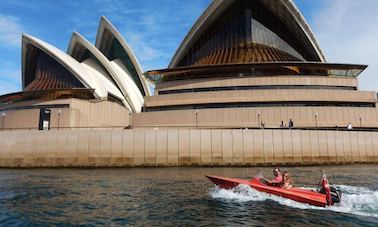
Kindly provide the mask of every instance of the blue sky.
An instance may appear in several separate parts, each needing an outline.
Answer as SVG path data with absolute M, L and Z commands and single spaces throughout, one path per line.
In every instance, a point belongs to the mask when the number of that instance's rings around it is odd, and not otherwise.
M 167 66 L 176 49 L 195 21 L 209 4 L 211 0 L 192 0 L 188 1 L 170 0 L 145 0 L 141 1 L 131 0 L 82 0 L 78 1 L 70 0 L 63 1 L 43 0 L 0 0 L 0 94 L 21 91 L 21 56 L 21 33 L 26 33 L 48 42 L 62 50 L 66 51 L 72 32 L 77 31 L 86 37 L 90 41 L 94 42 L 100 18 L 103 14 L 112 22 L 125 38 L 135 53 L 144 70 L 163 68 Z M 378 91 L 378 28 L 376 24 L 378 20 L 378 0 L 296 0 L 295 1 L 317 36 L 329 62 L 357 63 L 370 65 L 369 69 L 361 76 L 360 83 L 361 89 Z

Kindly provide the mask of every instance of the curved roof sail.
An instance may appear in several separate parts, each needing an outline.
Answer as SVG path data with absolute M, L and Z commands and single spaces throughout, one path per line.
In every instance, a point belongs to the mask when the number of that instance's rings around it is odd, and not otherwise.
M 144 78 L 142 69 L 137 59 L 129 46 L 125 40 L 112 24 L 104 17 L 102 17 L 100 23 L 97 35 L 96 42 L 96 47 L 111 61 L 118 59 L 120 60 L 127 70 L 127 72 L 131 77 L 134 82 L 137 86 L 143 96 L 150 95 L 148 84 L 145 78 Z
M 42 72 L 37 72 L 36 67 L 36 63 L 41 55 L 43 61 L 45 58 L 48 62 L 47 65 L 52 62 L 54 64 L 47 67 L 55 66 L 59 68 L 53 69 L 61 76 L 55 76 L 47 82 L 51 84 L 64 83 L 60 80 L 66 80 L 66 82 L 71 84 L 67 86 L 74 87 L 76 86 L 94 89 L 94 96 L 99 99 L 105 100 L 108 96 L 108 92 L 106 88 L 100 80 L 87 72 L 77 61 L 70 56 L 53 46 L 43 41 L 28 35 L 24 34 L 22 36 L 22 87 L 24 91 L 34 80 L 40 76 L 45 77 L 41 79 L 46 79 L 46 72 L 44 76 Z M 72 84 L 68 81 L 74 82 Z M 53 87 L 51 88 L 60 88 L 58 87 Z M 39 67 L 42 71 L 43 68 Z M 47 87 L 46 81 L 45 83 Z
M 298 61 L 321 62 L 326 62 L 324 55 L 313 33 L 304 18 L 295 5 L 292 0 L 214 0 L 196 22 L 183 41 L 176 52 L 169 65 L 169 69 L 182 66 L 189 66 L 219 64 L 240 63 L 277 62 Z
M 96 61 L 92 59 L 87 59 L 82 62 L 81 65 L 87 72 L 97 78 L 103 85 L 107 90 L 110 96 L 111 96 L 121 101 L 125 107 L 129 110 L 131 110 L 130 106 L 119 89 L 114 85 L 114 83 L 104 76 L 105 73 L 102 68 L 98 65 Z
M 122 92 L 123 96 L 127 101 L 126 105 L 130 107 L 133 112 L 140 112 L 142 108 L 143 104 L 143 99 L 139 91 L 134 89 L 130 83 L 127 79 L 127 74 L 126 76 L 119 72 L 113 65 L 99 50 L 83 37 L 79 34 L 75 32 L 72 37 L 67 53 L 84 65 L 91 65 L 92 68 L 95 68 L 98 73 L 109 80 L 117 89 Z

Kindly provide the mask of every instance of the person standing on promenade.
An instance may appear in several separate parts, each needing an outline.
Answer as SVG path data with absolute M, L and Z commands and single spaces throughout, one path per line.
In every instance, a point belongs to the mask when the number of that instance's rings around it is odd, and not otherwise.
M 293 128 L 294 127 L 294 123 L 292 119 L 290 119 L 289 122 L 289 128 Z

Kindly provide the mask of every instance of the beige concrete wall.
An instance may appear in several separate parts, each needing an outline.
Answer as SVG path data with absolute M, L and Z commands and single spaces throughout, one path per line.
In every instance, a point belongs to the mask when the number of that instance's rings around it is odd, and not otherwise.
M 70 104 L 72 99 L 60 99 L 58 100 L 33 100 L 21 101 L 12 103 L 2 106 L 0 106 L 0 112 L 4 111 L 5 110 L 20 107 L 27 106 L 46 105 L 66 104 Z
M 368 163 L 378 163 L 378 132 L 334 131 L 282 130 L 260 130 L 180 129 L 176 128 L 166 129 L 141 128 L 128 130 L 116 129 L 86 129 L 43 131 L 0 131 L 0 167 L 99 167 L 128 166 L 241 166 L 268 165 L 298 165 L 321 164 Z
M 15 103 L 7 106 L 7 108 L 14 108 L 18 107 L 48 105 L 65 104 L 69 105 L 69 108 L 51 108 L 51 119 L 50 124 L 51 129 L 58 128 L 97 127 L 125 127 L 129 125 L 129 113 L 127 109 L 116 103 L 108 101 L 97 102 L 75 99 L 68 99 L 64 100 L 44 101 L 31 101 Z M 7 109 L 9 110 L 0 111 L 0 113 L 5 113 L 4 122 L 1 114 L 0 115 L 0 128 L 9 129 L 34 129 L 38 128 L 39 122 L 40 109 L 33 109 L 17 110 Z M 60 110 L 60 117 L 58 113 Z
M 249 108 L 232 108 L 214 109 L 192 110 L 167 111 L 157 112 L 146 112 L 133 115 L 132 125 L 136 127 L 191 127 L 214 128 L 254 128 L 259 127 L 258 120 L 258 113 L 260 113 L 260 121 L 264 121 L 267 128 L 271 127 L 278 128 L 283 120 L 287 127 L 289 119 L 292 119 L 296 127 L 304 128 L 309 127 L 311 128 L 315 127 L 317 122 L 318 127 L 346 127 L 349 122 L 355 127 L 360 127 L 360 122 L 362 127 L 378 127 L 378 108 L 339 107 L 325 107 L 271 107 Z M 317 121 L 314 117 L 317 112 Z
M 146 107 L 156 107 L 182 105 L 202 104 L 223 103 L 239 103 L 258 102 L 262 103 L 267 102 L 286 102 L 301 101 L 305 102 L 320 101 L 345 102 L 357 102 L 376 103 L 377 100 L 376 96 L 376 92 L 364 91 L 336 90 L 310 89 L 276 89 L 274 90 L 249 90 L 225 91 L 203 92 L 190 93 L 174 94 L 153 96 L 145 97 L 145 103 Z
M 237 86 L 255 86 L 278 85 L 316 85 L 337 86 L 358 87 L 358 83 L 356 78 L 329 77 L 309 76 L 278 76 L 274 77 L 253 77 L 213 78 L 197 79 L 191 80 L 187 80 L 164 82 L 157 84 L 156 89 L 158 91 L 179 90 L 183 89 L 206 88 L 216 87 Z
M 4 129 L 11 128 L 34 128 L 38 127 L 40 110 L 33 109 L 31 110 L 25 110 L 11 111 L 5 112 L 5 114 L 4 119 L 0 118 L 0 127 L 3 127 Z

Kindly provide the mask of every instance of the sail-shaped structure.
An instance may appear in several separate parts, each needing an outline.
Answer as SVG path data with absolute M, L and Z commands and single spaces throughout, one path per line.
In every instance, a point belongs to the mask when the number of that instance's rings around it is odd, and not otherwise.
M 0 166 L 11 165 L 16 167 L 45 166 L 47 160 L 51 160 L 52 166 L 189 166 L 234 166 L 368 163 L 377 162 L 378 140 L 378 101 L 376 91 L 359 90 L 358 77 L 368 66 L 359 64 L 329 63 L 310 27 L 292 0 L 213 0 L 186 35 L 166 68 L 144 72 L 135 55 L 126 40 L 106 17 L 101 17 L 95 40 L 88 40 L 77 32 L 73 34 L 66 53 L 48 43 L 26 34 L 22 35 L 22 91 L 0 96 L 1 133 L 4 137 L 5 150 L 0 157 Z M 58 131 L 52 132 L 33 133 L 33 129 Z M 153 96 L 150 90 L 154 85 Z
M 144 73 L 135 55 L 126 41 L 115 27 L 106 17 L 101 17 L 95 43 L 90 42 L 76 31 L 73 35 L 66 54 L 47 43 L 27 35 L 23 36 L 22 74 L 23 94 L 28 100 L 35 98 L 60 99 L 68 96 L 93 102 L 110 101 L 120 104 L 133 115 L 132 125 L 146 127 L 153 126 L 184 127 L 199 126 L 211 128 L 225 127 L 238 128 L 258 127 L 262 124 L 270 126 L 279 125 L 284 121 L 290 119 L 295 120 L 297 126 L 306 128 L 314 126 L 314 116 L 327 116 L 334 112 L 348 120 L 317 117 L 317 125 L 332 127 L 351 121 L 355 125 L 355 112 L 362 117 L 374 115 L 377 107 L 376 93 L 358 90 L 358 76 L 367 66 L 363 65 L 328 63 L 322 49 L 308 24 L 292 0 L 214 0 L 197 20 L 175 52 L 168 67 Z M 155 81 L 155 95 L 150 96 L 150 81 Z M 3 98 L 9 100 L 23 97 L 11 95 Z
M 178 66 L 220 64 L 225 63 L 263 62 L 282 61 L 308 61 L 325 62 L 325 57 L 315 37 L 307 23 L 295 5 L 291 0 L 277 0 L 273 1 L 263 0 L 217 0 L 212 3 L 196 22 L 183 41 L 171 61 L 169 68 L 173 68 Z
M 44 94 L 58 90 L 65 95 L 74 91 L 79 95 L 78 89 L 91 93 L 84 98 L 93 98 L 99 100 L 113 100 L 122 103 L 131 112 L 137 113 L 141 112 L 144 105 L 144 100 L 143 96 L 150 95 L 149 86 L 147 81 L 144 76 L 140 65 L 134 54 L 125 40 L 110 22 L 105 17 L 101 17 L 96 44 L 92 44 L 77 32 L 73 33 L 68 49 L 66 53 L 43 41 L 29 35 L 23 34 L 22 63 L 22 84 L 23 91 L 36 91 L 43 92 Z M 58 98 L 59 94 L 51 97 Z
M 22 87 L 24 91 L 35 90 L 57 89 L 62 88 L 89 88 L 94 89 L 94 94 L 97 99 L 106 99 L 108 91 L 103 85 L 99 79 L 86 71 L 77 61 L 60 50 L 53 46 L 43 41 L 29 35 L 23 33 L 22 38 Z
M 127 82 L 125 78 L 118 74 L 116 70 L 108 60 L 98 49 L 82 36 L 75 32 L 72 36 L 67 53 L 71 56 L 77 60 L 81 64 L 85 67 L 99 75 L 104 79 L 106 79 L 111 83 L 105 83 L 109 87 L 114 86 L 117 91 L 122 93 L 121 95 L 127 100 L 124 104 L 134 112 L 141 112 L 141 102 L 138 100 L 134 101 L 131 97 L 129 91 L 133 91 L 127 88 Z
M 102 126 L 111 127 L 129 127 L 131 115 L 144 111 L 144 96 L 150 96 L 149 84 L 143 74 L 142 68 L 131 49 L 117 29 L 103 16 L 100 21 L 96 43 L 93 44 L 77 32 L 73 34 L 66 53 L 46 42 L 27 34 L 22 34 L 22 91 L 0 96 L 0 111 L 6 111 L 9 117 L 14 113 L 17 117 L 12 117 L 12 127 L 22 127 L 26 126 L 42 128 L 43 124 L 49 127 L 98 127 Z M 35 120 L 25 122 L 16 119 L 24 114 Z M 45 113 L 53 113 L 58 114 L 58 121 L 55 116 Z M 40 122 L 36 126 L 33 121 Z
M 145 96 L 149 96 L 150 94 L 148 83 L 143 75 L 142 69 L 136 57 L 127 43 L 120 33 L 118 31 L 110 22 L 104 15 L 101 19 L 97 35 L 96 42 L 96 46 L 112 63 L 120 68 L 125 73 L 124 77 L 129 77 L 137 86 L 141 95 Z
M 367 66 L 361 65 L 328 63 L 321 48 L 310 27 L 292 0 L 214 0 L 198 19 L 185 37 L 172 58 L 168 68 L 146 72 L 147 77 L 156 82 L 155 96 L 145 98 L 146 113 L 134 120 L 134 124 L 145 126 L 149 124 L 157 126 L 198 126 L 208 128 L 243 128 L 267 126 L 276 127 L 286 124 L 290 119 L 295 121 L 297 126 L 306 128 L 315 126 L 334 127 L 350 121 L 355 123 L 354 111 L 368 115 L 376 110 L 377 98 L 375 92 L 359 91 L 357 77 Z M 321 121 L 319 116 L 332 116 L 332 112 L 342 116 L 349 116 L 347 121 L 330 117 Z M 314 115 L 317 121 L 315 125 Z

